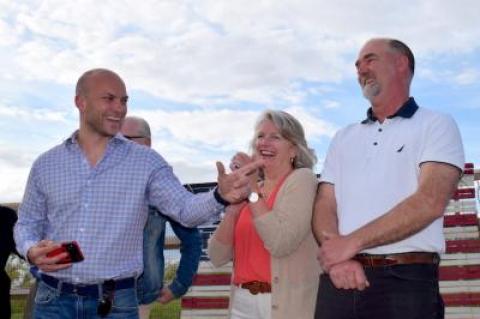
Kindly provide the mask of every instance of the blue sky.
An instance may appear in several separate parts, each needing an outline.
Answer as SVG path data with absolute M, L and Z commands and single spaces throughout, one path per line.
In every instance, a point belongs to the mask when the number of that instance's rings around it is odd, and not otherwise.
M 284 109 L 298 117 L 304 125 L 310 144 L 316 150 L 319 160 L 316 170 L 320 171 L 330 139 L 339 128 L 363 118 L 368 104 L 362 97 L 356 81 L 354 63 L 358 50 L 368 38 L 381 36 L 396 37 L 407 43 L 416 55 L 417 67 L 411 93 L 420 105 L 451 114 L 456 120 L 463 136 L 467 161 L 480 165 L 480 4 L 477 0 L 373 1 L 314 1 L 297 0 L 285 1 L 201 1 L 16 1 L 0 0 L 0 202 L 20 201 L 31 164 L 38 155 L 62 141 L 78 127 L 78 113 L 73 104 L 74 85 L 81 73 L 90 68 L 105 67 L 116 71 L 124 78 L 130 95 L 129 114 L 144 116 L 153 128 L 153 147 L 171 163 L 182 182 L 202 182 L 215 180 L 215 160 L 227 161 L 238 150 L 246 150 L 256 118 L 264 108 Z

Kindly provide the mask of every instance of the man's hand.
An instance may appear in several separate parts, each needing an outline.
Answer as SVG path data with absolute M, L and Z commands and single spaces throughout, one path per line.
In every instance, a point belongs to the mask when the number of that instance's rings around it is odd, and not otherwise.
M 370 285 L 368 281 L 364 272 L 363 268 L 359 262 L 353 260 L 349 260 L 337 264 L 331 267 L 329 273 L 330 278 L 335 287 L 339 289 L 354 289 L 363 290 Z
M 216 162 L 218 174 L 217 180 L 218 186 L 218 192 L 223 199 L 231 203 L 238 203 L 245 199 L 250 192 L 250 185 L 252 174 L 256 174 L 258 169 L 263 166 L 263 160 L 253 160 L 229 174 L 226 173 L 224 165 L 220 162 Z
M 321 246 L 319 249 L 318 257 L 320 264 L 325 271 L 329 272 L 330 268 L 335 265 L 348 260 L 352 258 L 359 251 L 355 242 L 351 240 L 348 236 L 336 235 L 331 234 L 325 232 L 321 233 L 323 238 Z
M 162 304 L 166 304 L 175 299 L 175 297 L 171 290 L 167 287 L 165 287 L 161 290 L 159 298 L 156 300 Z
M 50 240 L 42 240 L 35 245 L 30 248 L 27 253 L 27 258 L 29 262 L 35 265 L 44 272 L 50 272 L 71 267 L 72 263 L 62 264 L 56 264 L 61 260 L 67 257 L 69 253 L 62 253 L 56 256 L 50 257 L 45 256 L 50 252 L 60 247 L 61 245 Z

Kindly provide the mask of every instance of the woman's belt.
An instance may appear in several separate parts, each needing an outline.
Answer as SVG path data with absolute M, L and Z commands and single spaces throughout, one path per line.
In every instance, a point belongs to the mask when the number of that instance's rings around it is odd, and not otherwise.
M 244 283 L 237 285 L 240 287 L 244 289 L 248 289 L 251 294 L 255 295 L 259 293 L 270 293 L 271 291 L 271 284 L 267 282 L 255 281 L 252 281 Z

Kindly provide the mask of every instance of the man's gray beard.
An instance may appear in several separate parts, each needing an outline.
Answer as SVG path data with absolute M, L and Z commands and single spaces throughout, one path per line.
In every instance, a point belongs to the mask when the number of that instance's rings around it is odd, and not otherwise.
M 379 84 L 377 83 L 373 84 L 370 84 L 366 85 L 362 88 L 362 92 L 365 98 L 372 102 L 374 98 L 380 94 L 381 88 Z

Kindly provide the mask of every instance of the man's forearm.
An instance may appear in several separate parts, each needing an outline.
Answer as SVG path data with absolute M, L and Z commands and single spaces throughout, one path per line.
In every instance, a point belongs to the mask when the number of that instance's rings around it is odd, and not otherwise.
M 376 219 L 348 235 L 349 239 L 358 246 L 359 250 L 375 247 L 399 241 L 408 237 L 418 232 L 443 215 L 445 207 L 457 186 L 460 175 L 459 169 L 447 164 L 435 163 L 427 163 L 422 166 L 422 170 L 420 178 L 419 189 L 412 195 L 401 202 L 384 215 Z
M 391 211 L 369 223 L 348 235 L 347 237 L 358 245 L 358 251 L 370 248 L 388 244 L 402 240 L 420 231 L 441 216 L 437 212 L 433 211 L 422 199 L 417 196 L 413 195 L 401 203 L 394 207 Z
M 333 191 L 333 185 L 329 184 L 321 184 L 319 189 L 314 207 L 314 210 L 312 220 L 312 228 L 314 236 L 320 246 L 324 239 L 323 233 L 338 234 L 338 221 L 337 217 L 336 204 Z

